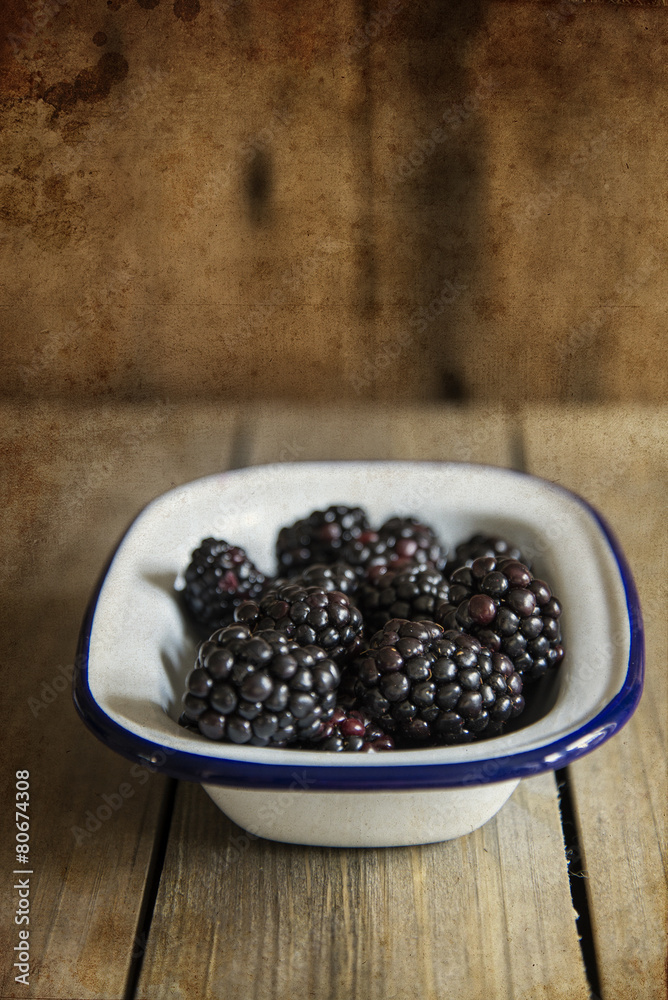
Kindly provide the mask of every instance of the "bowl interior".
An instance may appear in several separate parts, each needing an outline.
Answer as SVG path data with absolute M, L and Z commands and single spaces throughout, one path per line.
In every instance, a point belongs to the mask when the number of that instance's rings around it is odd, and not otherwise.
M 212 743 L 176 725 L 185 678 L 193 664 L 197 637 L 183 614 L 174 588 L 201 538 L 215 536 L 243 546 L 262 571 L 274 572 L 274 544 L 279 527 L 333 503 L 364 505 L 375 525 L 393 515 L 415 515 L 431 524 L 451 548 L 477 530 L 505 536 L 519 546 L 533 565 L 535 575 L 547 580 L 563 604 L 564 664 L 556 677 L 547 679 L 521 727 L 498 738 L 469 745 L 370 755 L 346 755 L 346 766 L 380 767 L 416 763 L 441 763 L 501 757 L 547 745 L 580 729 L 597 716 L 622 688 L 628 671 L 631 633 L 624 580 L 610 543 L 590 509 L 574 495 L 543 480 L 502 469 L 442 463 L 363 462 L 286 464 L 252 468 L 205 478 L 170 491 L 149 505 L 131 526 L 114 557 L 99 594 L 90 632 L 87 680 L 93 700 L 106 715 L 125 730 L 172 751 L 273 764 L 316 762 L 320 766 L 339 766 L 339 755 Z

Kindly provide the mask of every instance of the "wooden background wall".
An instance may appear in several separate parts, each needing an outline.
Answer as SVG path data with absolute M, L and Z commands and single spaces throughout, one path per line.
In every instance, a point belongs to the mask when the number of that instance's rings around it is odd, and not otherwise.
M 667 365 L 668 14 L 662 5 L 481 0 L 307 0 L 301 4 L 272 0 L 5 0 L 0 27 L 0 324 L 4 344 L 0 393 L 22 397 L 243 399 L 273 395 L 308 400 L 477 399 L 512 404 L 520 399 L 656 401 L 665 397 Z

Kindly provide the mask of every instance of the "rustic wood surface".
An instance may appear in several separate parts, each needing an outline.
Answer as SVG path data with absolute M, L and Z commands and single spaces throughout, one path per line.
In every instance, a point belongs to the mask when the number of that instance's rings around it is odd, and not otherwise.
M 280 396 L 321 401 L 476 399 L 508 403 L 526 395 L 549 400 L 665 399 L 668 362 L 663 307 L 666 297 L 666 11 L 657 5 L 476 0 L 278 3 L 274 0 L 111 0 L 104 2 L 7 0 L 0 10 L 0 309 L 4 356 L 0 392 L 14 395 L 177 399 L 205 393 L 224 401 Z
M 431 997 L 585 1000 L 589 994 L 570 894 L 555 780 L 551 773 L 523 782 L 500 813 L 485 827 L 455 842 L 416 848 L 352 851 L 278 845 L 248 836 L 223 816 L 197 785 L 179 784 L 170 819 L 172 781 L 139 772 L 97 743 L 76 717 L 65 689 L 34 715 L 27 699 L 42 696 L 72 658 L 85 602 L 113 542 L 144 503 L 170 486 L 229 466 L 317 458 L 453 458 L 529 468 L 578 490 L 602 508 L 622 541 L 641 590 L 648 634 L 647 690 L 637 714 L 620 735 L 569 769 L 583 857 L 601 1000 L 662 1000 L 665 995 L 666 893 L 664 878 L 666 778 L 665 491 L 665 410 L 530 409 L 518 414 L 493 409 L 420 407 L 383 411 L 369 405 L 354 412 L 298 407 L 231 408 L 125 404 L 85 409 L 53 403 L 0 406 L 0 434 L 5 472 L 2 501 L 3 658 L 9 682 L 3 734 L 3 801 L 12 801 L 13 771 L 26 766 L 32 773 L 32 985 L 19 988 L 5 966 L 0 996 L 10 998 L 148 998 L 253 997 L 269 1000 L 298 996 L 380 998 Z M 82 841 L 73 834 L 124 782 L 134 788 L 133 796 Z M 15 901 L 10 892 L 0 894 L 0 934 L 10 952 Z M 12 871 L 11 830 L 1 843 L 4 869 Z
M 301 996 L 379 1000 L 405 1000 L 418 996 L 432 1000 L 452 994 L 477 1000 L 489 997 L 522 998 L 544 994 L 556 999 L 588 997 L 568 885 L 554 775 L 548 774 L 522 784 L 499 815 L 483 829 L 451 843 L 401 849 L 341 850 L 290 847 L 252 838 L 223 818 L 201 789 L 181 788 L 137 995 L 150 998 L 211 996 L 236 1000 L 251 996 L 263 1000 L 285 1000 Z M 249 435 L 248 463 L 272 462 L 289 450 L 302 460 L 328 458 L 472 458 L 504 465 L 513 465 L 512 422 L 500 412 L 444 412 L 434 408 L 391 414 L 370 410 L 347 413 L 274 408 L 242 418 Z
M 668 994 L 666 959 L 668 952 L 668 898 L 666 878 L 668 787 L 668 622 L 665 610 L 668 599 L 668 553 L 666 530 L 668 483 L 668 412 L 637 408 L 622 412 L 608 407 L 566 414 L 552 410 L 529 410 L 524 421 L 526 455 L 529 471 L 549 477 L 581 493 L 604 513 L 628 556 L 639 590 L 647 639 L 646 682 L 641 704 L 626 728 L 598 751 L 570 767 L 586 868 L 603 997 L 639 1000 L 663 1000 Z
M 107 751 L 83 726 L 72 705 L 71 680 L 78 632 L 88 598 L 111 549 L 133 516 L 149 500 L 180 480 L 228 465 L 235 424 L 235 412 L 204 408 L 194 415 L 163 406 L 114 406 L 83 410 L 58 404 L 30 406 L 0 405 L 0 448 L 4 460 L 0 520 L 2 531 L 2 653 L 5 699 L 2 745 L 1 799 L 6 822 L 0 847 L 4 873 L 14 871 L 14 775 L 19 768 L 31 772 L 31 936 L 32 974 L 29 988 L 15 982 L 11 961 L 4 961 L 0 978 L 0 997 L 119 998 L 124 995 L 131 959 L 140 957 L 146 943 L 138 929 L 147 876 L 161 826 L 167 781 Z M 17 897 L 9 881 L 0 896 L 0 936 L 6 956 L 19 941 L 14 921 Z M 121 784 L 127 796 L 118 809 Z
M 419 996 L 432 1000 L 453 994 L 468 1000 L 544 996 L 560 1000 L 587 1000 L 588 994 L 583 974 L 568 887 L 553 775 L 546 775 L 523 782 L 496 819 L 469 836 L 452 842 L 421 847 L 351 850 L 281 845 L 248 836 L 223 816 L 200 787 L 181 786 L 137 996 L 148 1000 L 213 998 L 279 1000 L 300 996 L 339 999 L 406 1000 Z

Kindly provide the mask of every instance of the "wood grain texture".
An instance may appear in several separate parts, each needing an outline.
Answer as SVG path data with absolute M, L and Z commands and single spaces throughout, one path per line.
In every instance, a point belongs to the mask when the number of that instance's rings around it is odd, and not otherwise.
M 529 410 L 525 421 L 526 453 L 529 469 L 577 490 L 598 507 L 617 535 L 630 562 L 639 590 L 647 639 L 646 682 L 640 706 L 626 727 L 605 745 L 569 768 L 584 853 L 603 1000 L 664 1000 L 668 992 L 666 957 L 668 950 L 668 893 L 666 885 L 668 760 L 668 631 L 665 613 L 668 575 L 666 521 L 666 498 L 668 486 L 668 411 L 638 408 L 621 411 L 603 407 L 566 414 L 552 410 Z
M 173 997 L 186 1000 L 207 996 L 228 1000 L 287 1000 L 299 996 L 336 1000 L 408 1000 L 417 996 L 433 1000 L 452 994 L 464 1000 L 526 1000 L 540 995 L 556 1000 L 586 1000 L 588 994 L 581 971 L 552 776 L 547 775 L 524 782 L 496 819 L 470 836 L 448 843 L 411 848 L 348 850 L 280 845 L 247 835 L 228 820 L 199 787 L 180 785 L 168 851 L 137 996 L 151 1000 Z
M 138 991 L 147 1000 L 171 997 L 190 1000 L 203 996 L 279 1000 L 303 996 L 341 1000 L 407 1000 L 416 996 L 431 1000 L 455 994 L 461 1000 L 550 998 L 554 1000 L 584 1000 L 588 996 L 570 898 L 554 778 L 549 774 L 523 783 L 500 813 L 481 830 L 453 842 L 414 848 L 367 850 L 338 850 L 275 844 L 245 834 L 222 815 L 200 789 L 181 785 Z M 512 461 L 511 424 L 503 419 L 490 420 L 457 410 L 387 413 L 376 407 L 355 414 L 272 409 L 242 420 L 248 431 L 247 461 L 255 463 L 279 460 L 288 447 L 299 460 L 350 457 L 446 457 L 453 455 L 508 463 Z
M 638 4 L 459 0 L 307 2 L 287 8 L 274 0 L 181 0 L 156 4 L 129 0 L 51 2 L 46 13 L 28 0 L 10 0 L 0 9 L 0 78 L 6 84 L 0 104 L 0 328 L 4 356 L 0 392 L 9 395 L 176 399 L 204 392 L 221 400 L 268 397 L 338 401 L 561 399 L 664 399 L 668 366 L 662 304 L 666 300 L 665 8 Z
M 253 407 L 241 421 L 243 440 L 242 457 L 249 464 L 276 461 L 302 461 L 310 459 L 391 459 L 473 461 L 514 467 L 520 456 L 520 426 L 512 412 L 499 406 L 476 407 L 433 405 L 406 407 L 321 407 L 316 410 L 306 406 L 273 403 Z
M 665 239 L 656 222 L 665 212 L 656 178 L 664 175 L 662 151 L 652 138 L 665 86 L 666 63 L 661 54 L 666 25 L 664 9 L 555 2 L 434 3 L 406 5 L 369 50 L 373 100 L 373 195 L 378 323 L 384 332 L 385 352 L 394 351 L 403 363 L 387 373 L 393 390 L 508 403 L 513 397 L 560 400 L 653 399 L 659 402 L 665 397 L 668 360 L 660 310 L 666 294 Z
M 74 0 L 6 60 L 19 66 L 39 66 L 39 85 L 4 111 L 16 126 L 14 150 L 3 145 L 4 182 L 0 187 L 1 259 L 0 299 L 7 321 L 4 333 L 11 380 L 0 384 L 8 393 L 93 395 L 118 394 L 126 398 L 179 397 L 204 391 L 219 399 L 294 392 L 296 376 L 303 396 L 315 395 L 323 384 L 346 384 L 355 352 L 354 337 L 365 337 L 358 317 L 366 296 L 368 241 L 363 227 L 368 135 L 364 127 L 365 87 L 362 70 L 349 51 L 360 18 L 352 0 L 334 5 L 318 0 L 287 10 L 283 4 L 240 0 L 147 4 L 115 2 L 92 7 L 83 0 Z M 107 57 L 119 71 L 106 88 L 90 93 L 78 81 Z M 26 165 L 26 176 L 17 184 L 11 173 L 15 156 Z M 30 301 L 30 317 L 15 312 L 17 300 Z M 92 39 L 101 32 L 106 40 L 101 48 Z M 58 384 L 58 372 L 67 370 L 67 382 Z M 309 337 L 319 349 L 304 350 Z
M 1 643 L 6 711 L 1 736 L 3 765 L 0 792 L 6 822 L 0 848 L 4 872 L 14 870 L 14 775 L 17 769 L 30 770 L 31 813 L 30 986 L 15 983 L 11 962 L 4 962 L 0 983 L 1 997 L 108 998 L 116 1000 L 124 995 L 130 960 L 142 953 L 146 942 L 136 930 L 165 792 L 165 780 L 109 751 L 88 732 L 74 711 L 71 694 L 72 666 L 83 612 L 99 572 L 126 525 L 145 503 L 183 478 L 219 470 L 229 464 L 235 413 L 217 408 L 189 415 L 161 405 L 111 406 L 82 410 L 58 404 L 15 405 L 0 405 L 0 449 L 4 458 L 0 520 L 3 542 L 0 575 L 2 618 Z M 0 897 L 0 933 L 7 956 L 18 942 L 18 928 L 13 924 L 18 898 L 8 881 Z

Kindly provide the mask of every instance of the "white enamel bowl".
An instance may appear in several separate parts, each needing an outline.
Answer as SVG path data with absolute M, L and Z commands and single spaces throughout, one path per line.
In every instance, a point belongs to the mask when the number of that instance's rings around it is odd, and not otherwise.
M 115 552 L 93 596 L 82 627 L 74 686 L 75 705 L 89 728 L 115 751 L 168 775 L 202 783 L 209 795 L 232 820 L 254 835 L 287 842 L 335 846 L 388 846 L 435 842 L 461 836 L 481 826 L 502 807 L 522 777 L 562 767 L 603 743 L 627 721 L 640 699 L 643 677 L 643 632 L 636 590 L 621 549 L 603 519 L 581 498 L 544 480 L 507 470 L 464 464 L 413 462 L 325 462 L 256 467 L 208 477 L 171 490 L 148 505 L 133 522 Z M 333 503 L 364 506 L 376 525 L 392 515 L 416 515 L 432 525 L 450 547 L 478 530 L 508 537 L 532 560 L 535 575 L 548 580 L 563 606 L 564 663 L 552 681 L 542 687 L 523 729 L 468 745 L 367 754 L 345 754 L 251 747 L 209 741 L 177 726 L 184 681 L 194 662 L 196 641 L 175 598 L 174 583 L 202 538 L 212 535 L 243 546 L 262 571 L 273 573 L 273 548 L 279 527 Z

